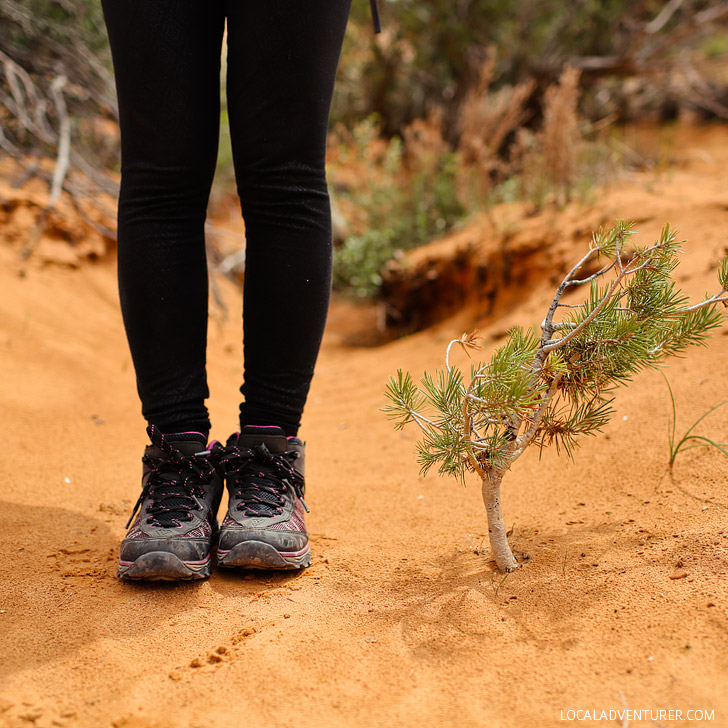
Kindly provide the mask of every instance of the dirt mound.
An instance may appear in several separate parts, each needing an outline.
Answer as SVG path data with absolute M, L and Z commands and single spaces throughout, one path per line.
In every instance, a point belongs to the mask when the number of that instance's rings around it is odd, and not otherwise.
M 575 725 L 728 726 L 728 458 L 698 448 L 682 454 L 670 474 L 665 434 L 670 403 L 660 375 L 647 372 L 617 396 L 617 414 L 602 438 L 586 438 L 572 465 L 552 452 L 528 453 L 514 465 L 503 494 L 514 549 L 530 556 L 529 564 L 506 577 L 494 572 L 488 558 L 485 520 L 478 489 L 418 475 L 413 452 L 415 432 L 395 433 L 382 414 L 384 381 L 400 366 L 417 372 L 440 365 L 447 340 L 479 324 L 489 346 L 512 324 L 537 325 L 553 292 L 545 276 L 514 292 L 510 304 L 480 322 L 470 306 L 427 331 L 375 348 L 346 347 L 347 311 L 335 306 L 305 416 L 309 517 L 315 563 L 301 575 L 216 573 L 205 584 L 123 585 L 114 577 L 117 546 L 138 490 L 144 434 L 116 296 L 114 264 L 33 267 L 23 279 L 14 274 L 18 251 L 0 245 L 0 358 L 4 477 L 0 542 L 0 727 L 237 728 L 243 725 L 530 727 Z M 641 239 L 652 239 L 666 220 L 680 226 L 688 242 L 679 282 L 695 297 L 714 287 L 714 264 L 727 242 L 728 130 L 686 134 L 676 148 L 680 158 L 669 174 L 637 175 L 580 212 L 586 224 L 597 218 L 639 218 Z M 219 283 L 230 315 L 211 320 L 209 355 L 213 436 L 221 439 L 235 429 L 241 364 L 240 303 L 234 284 Z M 672 364 L 667 372 L 677 397 L 680 431 L 726 394 L 728 337 L 719 332 L 709 345 Z M 726 441 L 728 406 L 704 421 L 701 432 Z M 586 244 L 571 234 L 549 238 L 552 249 L 574 258 Z M 578 224 L 554 218 L 554 231 Z M 642 716 L 608 716 L 626 707 Z M 575 720 L 587 710 L 608 718 Z
M 109 198 L 101 200 L 98 195 L 74 198 L 65 192 L 53 208 L 49 209 L 49 186 L 44 180 L 23 171 L 12 160 L 5 160 L 0 166 L 0 245 L 12 248 L 17 253 L 19 266 L 32 257 L 34 263 L 42 265 L 49 263 L 76 267 L 86 260 L 99 260 L 115 248 L 114 221 L 111 213 L 115 208 L 115 201 Z
M 400 334 L 421 330 L 447 318 L 467 306 L 477 318 L 492 317 L 535 285 L 543 281 L 554 282 L 562 277 L 570 261 L 569 256 L 575 243 L 583 244 L 595 229 L 612 221 L 602 210 L 585 211 L 581 206 L 572 205 L 555 216 L 551 209 L 526 218 L 519 206 L 509 205 L 482 216 L 463 230 L 443 239 L 409 252 L 388 264 L 383 277 L 382 292 L 385 327 L 389 333 Z

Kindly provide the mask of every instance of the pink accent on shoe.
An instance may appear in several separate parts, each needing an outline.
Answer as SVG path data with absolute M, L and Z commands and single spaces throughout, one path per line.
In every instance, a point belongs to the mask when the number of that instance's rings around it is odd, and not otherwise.
M 200 566 L 205 565 L 211 560 L 211 555 L 209 555 L 203 560 L 191 561 L 185 561 L 181 560 L 183 564 L 191 566 Z M 123 567 L 128 567 L 130 566 L 135 562 L 125 561 L 119 559 L 118 564 Z
M 299 551 L 293 552 L 279 552 L 281 556 L 286 557 L 296 557 L 301 556 L 309 551 L 310 551 L 310 546 L 307 544 L 304 548 Z

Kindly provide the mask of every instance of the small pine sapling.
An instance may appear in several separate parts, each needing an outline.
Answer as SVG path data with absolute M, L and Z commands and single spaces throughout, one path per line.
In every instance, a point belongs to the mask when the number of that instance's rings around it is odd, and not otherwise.
M 613 415 L 611 392 L 643 369 L 656 368 L 667 357 L 682 354 L 690 345 L 705 344 L 710 331 L 723 322 L 719 305 L 728 302 L 728 258 L 719 264 L 719 292 L 692 305 L 671 279 L 681 250 L 674 230 L 665 225 L 657 242 L 625 254 L 625 244 L 634 234 L 632 222 L 620 221 L 611 229 L 594 234 L 589 250 L 561 281 L 541 326 L 541 336 L 518 327 L 510 330 L 506 340 L 486 362 L 471 365 L 469 378 L 449 360 L 455 344 L 467 351 L 480 348 L 475 334 L 466 334 L 448 344 L 444 367 L 432 374 L 426 372 L 417 386 L 409 372 L 400 371 L 388 381 L 386 394 L 391 403 L 383 409 L 399 429 L 414 421 L 424 433 L 416 448 L 423 475 L 437 464 L 440 473 L 464 480 L 466 473 L 475 472 L 481 479 L 492 556 L 500 570 L 507 573 L 519 566 L 508 543 L 501 507 L 500 485 L 507 470 L 529 445 L 547 446 L 553 443 L 571 457 L 581 435 L 596 435 Z M 567 290 L 589 283 L 589 298 L 579 305 L 561 302 Z M 596 262 L 600 269 L 591 274 L 580 274 L 587 264 Z

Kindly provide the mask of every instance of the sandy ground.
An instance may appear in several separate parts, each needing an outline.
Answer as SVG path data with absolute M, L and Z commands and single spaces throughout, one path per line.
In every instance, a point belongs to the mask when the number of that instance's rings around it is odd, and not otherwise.
M 699 448 L 682 454 L 670 474 L 666 436 L 669 402 L 660 374 L 646 373 L 617 395 L 617 415 L 602 438 L 586 438 L 573 464 L 550 453 L 528 453 L 515 465 L 505 484 L 504 507 L 515 550 L 531 560 L 505 579 L 489 563 L 480 488 L 419 475 L 413 451 L 416 432 L 395 433 L 379 411 L 385 379 L 400 366 L 418 372 L 439 365 L 447 341 L 475 323 L 467 312 L 433 329 L 377 348 L 353 349 L 340 344 L 351 310 L 343 305 L 334 310 L 305 419 L 309 505 L 314 563 L 304 574 L 216 573 L 205 583 L 132 585 L 115 580 L 116 550 L 138 487 L 144 433 L 116 298 L 114 264 L 32 267 L 23 279 L 17 275 L 17 250 L 0 247 L 0 413 L 3 471 L 0 544 L 0 726 L 84 726 L 126 728 L 281 726 L 425 726 L 728 725 L 728 458 Z M 715 287 L 712 268 L 728 242 L 728 130 L 715 128 L 673 142 L 674 164 L 627 179 L 591 204 L 613 217 L 635 217 L 644 240 L 652 239 L 666 219 L 679 226 L 689 243 L 677 278 L 693 296 Z M 695 350 L 667 370 L 678 400 L 680 431 L 728 391 L 728 326 L 706 348 Z M 240 351 L 237 295 L 224 285 L 230 315 L 211 322 L 209 363 L 214 436 L 224 438 L 235 428 Z M 479 322 L 486 338 L 514 323 L 540 322 L 551 290 L 546 282 L 527 291 L 499 320 Z M 700 433 L 728 440 L 728 406 L 705 420 Z M 631 722 L 600 712 L 624 708 L 649 712 Z M 575 710 L 596 712 L 601 721 L 571 719 Z M 686 720 L 689 710 L 705 710 L 714 720 Z

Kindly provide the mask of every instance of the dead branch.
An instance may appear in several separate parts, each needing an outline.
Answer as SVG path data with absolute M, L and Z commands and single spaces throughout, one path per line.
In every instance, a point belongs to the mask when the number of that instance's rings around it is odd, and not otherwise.
M 69 170 L 71 139 L 71 126 L 66 105 L 63 96 L 63 89 L 68 79 L 62 75 L 55 78 L 51 86 L 51 90 L 55 103 L 58 116 L 60 120 L 58 154 L 52 181 L 51 190 L 48 205 L 49 210 L 55 208 L 63 188 L 63 183 Z
M 647 34 L 657 34 L 666 25 L 674 14 L 682 5 L 685 0 L 670 0 L 652 21 L 647 24 L 644 29 Z

